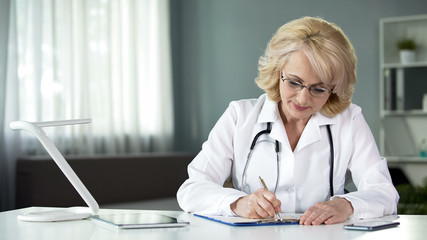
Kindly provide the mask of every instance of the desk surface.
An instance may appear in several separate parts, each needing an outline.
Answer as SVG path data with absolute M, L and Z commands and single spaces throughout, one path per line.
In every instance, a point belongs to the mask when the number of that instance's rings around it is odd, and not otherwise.
M 23 222 L 16 219 L 17 215 L 28 212 L 50 210 L 51 208 L 32 207 L 12 211 L 0 212 L 0 237 L 2 240 L 37 239 L 59 239 L 64 240 L 71 239 L 75 240 L 82 239 L 101 240 L 116 239 L 124 240 L 129 239 L 180 239 L 184 240 L 201 239 L 244 239 L 248 240 L 253 239 L 314 239 L 319 240 L 326 239 L 330 240 L 357 239 L 381 239 L 385 240 L 390 239 L 426 239 L 427 229 L 427 215 L 410 215 L 388 216 L 383 219 L 392 221 L 397 219 L 400 223 L 399 227 L 371 232 L 343 230 L 343 224 L 312 226 L 291 225 L 269 226 L 245 227 L 234 227 L 196 217 L 191 214 L 177 211 L 120 210 L 113 210 L 101 209 L 101 213 L 140 212 L 155 212 L 176 217 L 190 222 L 190 226 L 180 228 L 146 229 L 116 230 L 100 224 L 92 220 L 84 220 L 61 222 L 49 222 L 45 223 L 33 222 Z

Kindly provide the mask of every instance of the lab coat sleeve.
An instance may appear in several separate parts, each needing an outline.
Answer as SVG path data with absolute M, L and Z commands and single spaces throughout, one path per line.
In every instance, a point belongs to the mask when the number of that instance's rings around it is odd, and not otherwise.
M 353 137 L 353 152 L 349 164 L 349 168 L 352 173 L 353 180 L 358 190 L 344 195 L 338 195 L 332 198 L 343 197 L 352 203 L 354 211 L 351 219 L 362 219 L 380 217 L 391 214 L 396 214 L 399 196 L 392 182 L 388 168 L 386 159 L 381 157 L 378 151 L 375 141 L 369 128 L 363 117 L 362 112 L 354 114 L 352 127 Z
M 246 194 L 235 189 L 223 187 L 224 182 L 230 175 L 233 162 L 233 138 L 235 126 L 237 119 L 236 109 L 231 104 L 218 121 L 210 133 L 208 139 L 203 145 L 201 151 L 189 165 L 188 170 L 189 178 L 182 184 L 177 193 L 177 199 L 180 206 L 184 211 L 208 214 L 225 215 L 229 216 L 234 215 L 230 208 L 230 204 Z

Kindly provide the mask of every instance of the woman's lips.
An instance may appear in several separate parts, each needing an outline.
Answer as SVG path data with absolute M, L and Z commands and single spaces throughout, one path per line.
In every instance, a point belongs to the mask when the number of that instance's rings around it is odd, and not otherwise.
M 297 110 L 300 111 L 304 111 L 310 107 L 302 107 L 294 103 L 292 103 L 293 107 Z

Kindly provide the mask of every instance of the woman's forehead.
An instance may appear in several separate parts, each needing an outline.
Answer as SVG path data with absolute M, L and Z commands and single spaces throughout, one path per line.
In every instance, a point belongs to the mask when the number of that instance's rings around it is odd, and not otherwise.
M 293 53 L 289 56 L 288 60 L 284 65 L 282 69 L 283 73 L 284 71 L 288 77 L 292 77 L 299 78 L 299 80 L 309 83 L 315 84 L 319 83 L 323 83 L 323 82 L 313 67 L 310 61 L 306 55 L 303 51 L 298 51 Z

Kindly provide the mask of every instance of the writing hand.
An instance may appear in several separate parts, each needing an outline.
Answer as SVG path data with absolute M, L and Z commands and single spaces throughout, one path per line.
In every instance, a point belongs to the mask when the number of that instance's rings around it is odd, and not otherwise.
M 236 214 L 242 217 L 250 218 L 255 219 L 262 219 L 268 217 L 274 218 L 276 212 L 281 212 L 281 201 L 277 199 L 275 194 L 273 192 L 260 188 L 255 192 L 251 194 L 245 196 L 238 199 L 230 205 L 232 211 Z
M 300 224 L 305 225 L 318 225 L 323 223 L 328 224 L 333 224 L 345 221 L 353 214 L 353 208 L 350 202 L 344 198 L 337 198 L 332 200 L 324 202 L 320 202 L 315 204 L 311 207 L 305 211 L 305 212 L 300 218 Z

